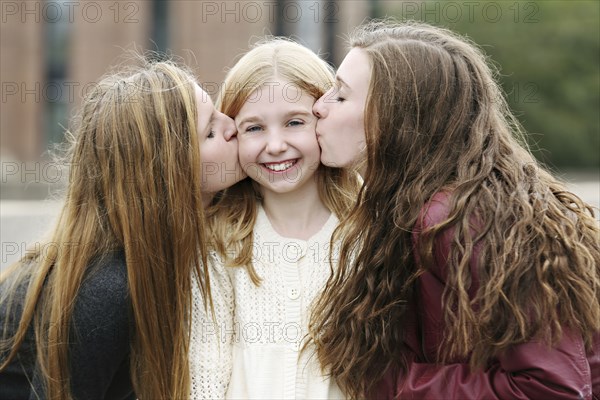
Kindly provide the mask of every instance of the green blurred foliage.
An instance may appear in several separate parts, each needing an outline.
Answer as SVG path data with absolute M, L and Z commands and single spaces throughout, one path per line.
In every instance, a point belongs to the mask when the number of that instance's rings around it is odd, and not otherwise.
M 377 1 L 375 11 L 378 17 L 393 15 L 401 19 L 415 19 L 448 28 L 467 36 L 481 47 L 500 71 L 499 78 L 511 108 L 525 128 L 531 149 L 538 159 L 553 169 L 600 169 L 600 1 Z

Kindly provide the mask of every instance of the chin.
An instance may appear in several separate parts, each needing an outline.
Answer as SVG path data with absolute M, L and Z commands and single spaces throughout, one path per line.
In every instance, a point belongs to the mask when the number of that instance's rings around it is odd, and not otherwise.
M 343 168 L 344 166 L 345 165 L 341 165 L 333 160 L 324 158 L 322 156 L 321 161 L 321 163 L 326 166 L 328 167 L 335 168 Z
M 335 163 L 334 163 L 328 158 L 322 154 L 320 160 L 320 162 L 324 165 L 329 167 L 334 166 Z

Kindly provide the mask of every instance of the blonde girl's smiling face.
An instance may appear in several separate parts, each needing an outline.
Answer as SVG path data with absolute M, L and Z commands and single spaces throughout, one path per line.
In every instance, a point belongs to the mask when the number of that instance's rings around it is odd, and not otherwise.
M 196 84 L 195 90 L 198 116 L 198 130 L 202 168 L 201 179 L 201 192 L 212 194 L 229 187 L 241 180 L 246 176 L 239 163 L 238 154 L 237 132 L 233 120 L 216 109 L 209 95 Z
M 242 169 L 265 190 L 269 190 L 278 193 L 289 193 L 311 182 L 316 183 L 313 176 L 320 163 L 320 149 L 316 140 L 315 125 L 316 119 L 312 113 L 312 109 L 315 99 L 307 93 L 285 80 L 273 79 L 272 81 L 253 92 L 244 104 L 235 119 L 235 123 L 238 130 L 239 156 Z

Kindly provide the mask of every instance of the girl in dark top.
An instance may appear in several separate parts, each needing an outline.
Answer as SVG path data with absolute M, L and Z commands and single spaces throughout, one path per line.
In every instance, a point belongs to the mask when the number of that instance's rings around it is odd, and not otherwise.
M 216 193 L 243 178 L 237 159 L 236 131 L 232 120 L 215 109 L 210 98 L 198 85 L 191 73 L 172 62 L 142 62 L 141 66 L 104 77 L 86 97 L 72 132 L 72 147 L 69 154 L 70 178 L 64 206 L 48 243 L 30 252 L 1 276 L 0 321 L 0 398 L 99 399 L 179 399 L 188 397 L 190 386 L 188 351 L 192 285 L 199 285 L 203 296 L 210 302 L 210 283 L 207 278 L 205 223 L 203 209 Z
M 351 38 L 351 49 L 337 71 L 337 85 L 316 103 L 313 110 L 319 118 L 316 130 L 322 150 L 321 161 L 327 165 L 358 168 L 365 180 L 355 208 L 331 240 L 342 237 L 339 265 L 312 314 L 311 331 L 321 362 L 350 397 L 457 399 L 588 399 L 600 397 L 600 233 L 592 209 L 537 163 L 521 143 L 523 133 L 516 118 L 510 112 L 484 55 L 476 46 L 447 30 L 417 23 L 374 22 L 358 28 Z

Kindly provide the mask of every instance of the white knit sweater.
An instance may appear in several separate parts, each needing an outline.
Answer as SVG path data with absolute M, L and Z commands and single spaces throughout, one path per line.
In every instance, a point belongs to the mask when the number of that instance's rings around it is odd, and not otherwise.
M 262 207 L 259 207 L 254 233 L 253 261 L 255 270 L 262 279 L 260 287 L 253 284 L 245 268 L 225 268 L 214 253 L 211 258 L 215 261 L 211 267 L 211 285 L 216 322 L 205 312 L 199 293 L 195 295 L 192 338 L 190 353 L 192 377 L 191 397 L 195 399 L 220 398 L 243 399 L 327 399 L 344 397 L 335 383 L 323 374 L 312 347 L 300 352 L 306 338 L 311 304 L 322 289 L 330 274 L 329 253 L 329 240 L 339 220 L 332 214 L 320 231 L 307 241 L 285 238 L 275 232 Z

